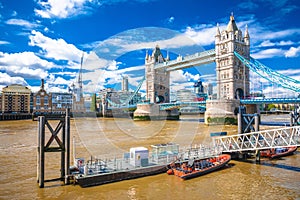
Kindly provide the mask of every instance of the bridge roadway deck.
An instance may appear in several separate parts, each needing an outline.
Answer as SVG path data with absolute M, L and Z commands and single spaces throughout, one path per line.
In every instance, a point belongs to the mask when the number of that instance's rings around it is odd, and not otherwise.
M 300 146 L 300 126 L 291 126 L 293 127 L 288 127 L 276 129 L 268 130 L 261 131 L 235 135 L 228 136 L 214 137 L 213 140 L 213 146 L 220 148 L 222 152 L 232 152 L 251 151 L 267 149 L 273 148 L 277 148 L 295 146 Z

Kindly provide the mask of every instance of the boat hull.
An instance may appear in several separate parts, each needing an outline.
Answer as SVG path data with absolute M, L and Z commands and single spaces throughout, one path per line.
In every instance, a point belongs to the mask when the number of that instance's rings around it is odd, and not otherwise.
M 208 169 L 201 171 L 196 172 L 184 175 L 179 178 L 181 178 L 185 180 L 194 178 L 210 173 L 214 171 L 216 171 L 224 167 L 230 160 L 229 158 L 229 160 L 221 164 L 214 167 L 212 167 Z
M 88 187 L 105 184 L 119 181 L 133 179 L 148 176 L 164 173 L 168 170 L 168 169 L 167 165 L 153 165 L 155 166 L 143 167 L 130 170 L 125 170 L 106 173 L 96 174 L 95 175 L 81 176 L 76 177 L 76 182 L 82 187 Z
M 198 177 L 212 172 L 218 170 L 222 168 L 231 160 L 231 156 L 226 154 L 225 154 L 218 157 L 218 159 L 219 161 L 212 162 L 215 164 L 209 166 L 202 169 L 193 169 L 190 167 L 188 167 L 186 168 L 187 163 L 186 162 L 181 164 L 181 166 L 177 166 L 173 167 L 172 172 L 168 170 L 168 174 L 173 174 L 185 180 Z M 194 161 L 197 162 L 201 162 L 199 161 Z
M 275 159 L 286 156 L 291 155 L 297 150 L 297 146 L 292 146 L 294 147 L 288 147 L 288 150 L 280 153 L 272 153 L 272 151 L 270 150 L 261 151 L 261 156 L 263 157 L 267 157 L 271 159 Z

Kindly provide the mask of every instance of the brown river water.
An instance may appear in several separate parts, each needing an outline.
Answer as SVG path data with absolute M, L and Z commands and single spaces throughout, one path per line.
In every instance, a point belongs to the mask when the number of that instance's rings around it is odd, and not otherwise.
M 257 164 L 253 161 L 245 162 L 231 160 L 229 167 L 191 180 L 183 181 L 177 177 L 162 174 L 87 188 L 82 188 L 78 185 L 71 185 L 63 186 L 61 182 L 45 182 L 45 188 L 40 189 L 36 181 L 37 171 L 37 143 L 38 121 L 22 120 L 20 121 L 0 121 L 0 161 L 1 165 L 0 176 L 0 199 L 129 199 L 133 200 L 146 199 L 186 199 L 190 200 L 199 199 L 300 199 L 300 154 L 299 149 L 294 155 L 275 160 L 262 159 L 261 164 Z M 181 147 L 199 144 L 208 144 L 211 140 L 209 133 L 223 131 L 233 134 L 237 134 L 237 127 L 228 125 L 208 126 L 199 121 L 199 116 L 181 116 L 181 121 L 152 121 L 136 122 L 126 118 L 108 119 L 98 118 L 77 118 L 71 120 L 71 137 L 75 140 L 76 157 L 82 157 L 87 159 L 91 156 L 98 158 L 112 158 L 120 156 L 131 147 L 143 146 L 149 148 L 151 144 L 173 142 L 178 143 Z M 46 170 L 45 179 L 59 178 L 60 153 L 46 153 Z M 289 121 L 288 116 L 282 115 L 264 116 L 263 118 L 273 121 Z M 260 126 L 261 129 L 280 128 L 274 127 Z M 51 121 L 52 126 L 56 128 L 57 122 Z M 48 138 L 51 134 L 47 132 Z

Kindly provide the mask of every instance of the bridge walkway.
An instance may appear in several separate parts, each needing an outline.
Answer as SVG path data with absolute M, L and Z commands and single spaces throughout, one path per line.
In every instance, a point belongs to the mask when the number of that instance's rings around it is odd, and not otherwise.
M 300 126 L 293 126 L 284 128 L 268 130 L 261 131 L 242 134 L 226 136 L 216 137 L 213 138 L 213 145 L 220 148 L 222 152 L 226 152 L 230 153 L 232 152 L 253 151 L 266 149 L 277 148 L 295 146 L 300 146 Z

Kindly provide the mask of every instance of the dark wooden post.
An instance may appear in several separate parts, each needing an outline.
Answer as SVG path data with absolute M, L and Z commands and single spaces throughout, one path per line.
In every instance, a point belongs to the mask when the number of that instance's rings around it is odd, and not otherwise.
M 39 176 L 38 176 L 39 178 L 38 183 L 39 181 L 39 186 L 40 188 L 44 188 L 44 182 L 45 162 L 45 154 L 44 150 L 45 140 L 45 117 L 43 116 L 39 116 Z
M 61 158 L 61 169 L 60 177 L 52 180 L 46 180 L 49 181 L 55 181 L 59 180 L 65 182 L 66 185 L 70 183 L 69 175 L 70 177 L 70 121 L 69 110 L 66 110 L 66 117 L 59 116 L 61 117 L 49 116 L 46 119 L 45 116 L 38 116 L 39 123 L 38 126 L 38 146 L 37 155 L 38 153 L 37 160 L 37 182 L 39 183 L 39 187 L 42 188 L 44 187 L 45 177 L 45 152 L 60 152 Z M 51 136 L 46 144 L 45 141 L 45 126 L 47 126 L 51 134 Z M 60 120 L 57 126 L 54 130 L 49 122 L 50 119 L 55 120 Z M 61 138 L 59 138 L 59 133 L 62 133 Z M 52 145 L 54 140 L 56 144 Z
M 69 109 L 70 108 L 66 109 L 65 126 L 65 135 L 66 139 L 65 144 L 66 154 L 65 171 L 65 184 L 69 184 L 70 182 L 69 176 L 70 174 L 70 122 Z
M 66 174 L 65 173 L 65 159 L 66 145 L 65 128 L 67 126 L 62 126 L 62 133 L 61 137 L 62 137 L 63 148 L 61 152 L 61 181 L 65 181 L 64 180 Z

